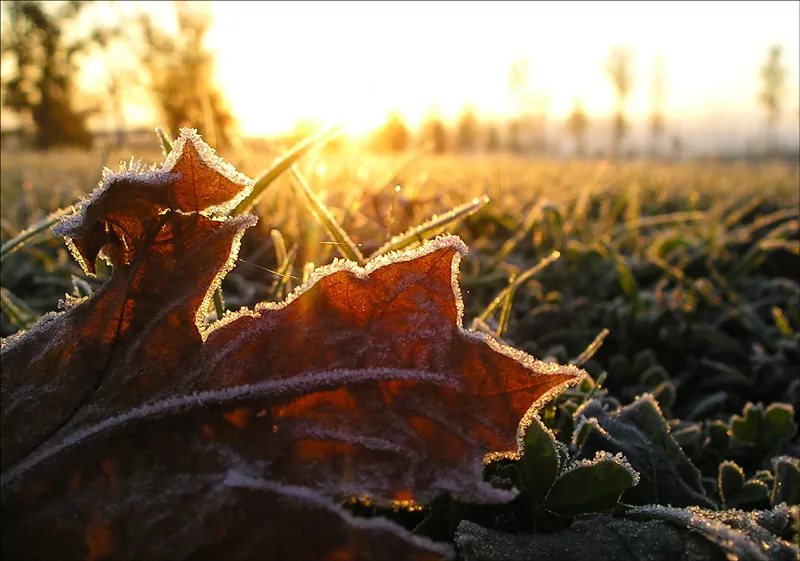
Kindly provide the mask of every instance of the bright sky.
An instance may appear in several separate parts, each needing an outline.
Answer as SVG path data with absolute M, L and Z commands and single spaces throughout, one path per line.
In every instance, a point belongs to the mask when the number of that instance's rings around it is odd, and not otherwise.
M 454 118 L 467 103 L 486 116 L 507 114 L 515 109 L 507 91 L 510 64 L 523 56 L 529 60 L 530 96 L 546 106 L 551 118 L 562 119 L 579 97 L 590 115 L 606 116 L 614 109 L 614 91 L 602 68 L 612 45 L 628 46 L 635 51 L 634 85 L 628 105 L 629 116 L 644 117 L 650 110 L 654 58 L 662 57 L 666 68 L 666 112 L 684 119 L 740 114 L 742 119 L 759 122 L 763 115 L 758 104 L 759 70 L 771 45 L 781 45 L 788 73 L 789 101 L 786 118 L 796 120 L 800 58 L 800 2 L 498 2 L 225 2 L 211 2 L 215 21 L 207 45 L 217 52 L 217 76 L 246 134 L 266 134 L 290 129 L 299 118 L 315 118 L 327 124 L 349 119 L 357 130 L 381 123 L 389 109 L 399 109 L 413 126 L 435 106 L 448 118 Z M 119 2 L 122 13 L 143 9 L 165 21 L 174 19 L 169 2 Z M 97 65 L 88 75 L 103 73 Z M 131 115 L 145 115 L 130 108 Z

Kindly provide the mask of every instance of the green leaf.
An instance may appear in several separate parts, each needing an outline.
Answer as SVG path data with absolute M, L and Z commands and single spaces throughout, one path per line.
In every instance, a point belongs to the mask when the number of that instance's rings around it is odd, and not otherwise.
M 762 434 L 762 439 L 765 444 L 769 444 L 782 440 L 789 440 L 793 438 L 797 432 L 797 425 L 794 420 L 794 408 L 790 405 L 782 403 L 773 403 L 766 408 L 763 419 L 764 423 Z
M 744 483 L 738 491 L 728 498 L 726 504 L 726 508 L 735 508 L 749 510 L 770 507 L 770 491 L 769 487 L 765 482 L 755 479 L 750 479 Z
M 560 469 L 560 460 L 555 438 L 552 432 L 543 425 L 537 414 L 530 415 L 530 424 L 524 429 L 523 446 L 523 454 L 520 467 L 524 487 L 530 496 L 534 504 L 540 504 L 550 489 L 557 476 Z
M 623 497 L 623 501 L 630 504 L 671 504 L 681 506 L 698 505 L 714 509 L 714 504 L 705 495 L 699 472 L 670 434 L 669 427 L 652 395 L 646 393 L 631 404 L 613 413 L 606 411 L 601 401 L 597 399 L 588 402 L 575 413 L 577 433 L 589 420 L 595 419 L 597 423 L 590 423 L 578 451 L 577 459 L 592 459 L 599 452 L 620 453 L 626 457 L 632 468 L 640 474 L 640 484 L 627 490 Z
M 723 461 L 718 468 L 718 491 L 723 505 L 727 504 L 729 498 L 739 491 L 744 484 L 745 479 L 745 475 L 741 467 L 732 461 Z
M 733 435 L 736 439 L 742 442 L 764 446 L 768 446 L 778 441 L 791 439 L 797 433 L 797 425 L 793 420 L 794 410 L 791 405 L 780 403 L 772 403 L 765 411 L 761 404 L 754 404 L 748 401 L 743 410 L 743 416 L 735 415 L 731 418 L 731 427 Z
M 706 426 L 707 438 L 706 445 L 709 446 L 722 455 L 727 451 L 731 435 L 731 431 L 727 423 L 716 419 Z
M 775 475 L 774 484 L 771 496 L 771 501 L 774 506 L 784 503 L 790 506 L 800 504 L 800 461 L 798 458 L 787 456 L 772 457 L 772 464 Z
M 598 452 L 592 461 L 582 460 L 563 473 L 554 483 L 543 504 L 545 508 L 563 517 L 573 517 L 579 514 L 608 512 L 616 506 L 622 493 L 628 489 L 638 484 L 639 475 L 621 454 L 613 455 L 603 452 Z

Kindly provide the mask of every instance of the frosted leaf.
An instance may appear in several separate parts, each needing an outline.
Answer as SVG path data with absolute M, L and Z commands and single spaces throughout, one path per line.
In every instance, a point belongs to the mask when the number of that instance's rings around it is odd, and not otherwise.
M 476 502 L 509 501 L 515 494 L 493 488 L 482 479 L 482 459 L 495 452 L 519 452 L 519 420 L 537 410 L 545 399 L 579 380 L 584 372 L 577 367 L 546 364 L 487 335 L 465 331 L 457 267 L 467 247 L 455 236 L 442 236 L 415 250 L 388 254 L 361 267 L 341 259 L 310 274 L 309 279 L 280 304 L 264 303 L 228 316 L 207 329 L 203 316 L 214 290 L 234 264 L 243 232 L 257 220 L 250 215 L 228 218 L 210 216 L 240 199 L 252 183 L 218 160 L 193 131 L 183 129 L 164 165 L 157 171 L 133 161 L 116 174 L 107 173 L 100 188 L 82 206 L 79 216 L 58 226 L 89 273 L 101 251 L 113 266 L 112 277 L 91 296 L 71 303 L 2 346 L 2 494 L 4 507 L 3 548 L 17 556 L 31 542 L 62 545 L 64 555 L 101 557 L 95 549 L 112 548 L 122 557 L 132 557 L 140 544 L 160 553 L 173 536 L 215 538 L 220 548 L 239 525 L 228 521 L 232 512 L 247 512 L 247 528 L 269 519 L 285 520 L 298 540 L 310 519 L 329 525 L 330 511 L 309 505 L 308 520 L 281 497 L 284 489 L 302 487 L 321 502 L 323 495 L 368 495 L 381 504 L 413 504 L 446 492 Z M 444 550 L 417 549 L 414 537 L 404 536 L 417 559 L 440 558 Z M 383 522 L 378 522 L 351 544 L 378 543 Z M 202 514 L 194 521 L 186 518 L 184 504 L 194 505 Z M 268 481 L 268 488 L 241 484 L 244 477 Z M 349 555 L 354 550 L 346 544 L 326 556 Z M 282 535 L 266 533 L 278 544 L 286 543 Z M 255 547 L 242 536 L 237 545 Z M 70 512 L 66 526 L 55 523 Z M 155 523 L 165 516 L 173 526 Z
M 720 558 L 716 547 L 700 537 L 661 521 L 645 521 L 618 519 L 602 515 L 575 520 L 569 528 L 553 533 L 511 534 L 482 527 L 470 521 L 463 521 L 459 524 L 455 539 L 460 559 L 467 561 L 609 561 L 707 561 Z
M 638 485 L 640 477 L 639 473 L 633 468 L 622 453 L 613 454 L 603 451 L 598 451 L 593 459 L 584 459 L 578 460 L 567 466 L 562 471 L 561 476 L 565 475 L 573 470 L 586 467 L 592 467 L 601 463 L 608 462 L 614 463 L 625 469 L 629 474 L 633 482 L 633 486 Z
M 640 483 L 624 493 L 623 501 L 629 504 L 671 504 L 679 506 L 695 505 L 713 508 L 715 504 L 705 496 L 699 472 L 669 432 L 669 427 L 660 410 L 658 404 L 651 394 L 645 394 L 632 403 L 613 413 L 606 411 L 599 400 L 593 399 L 579 408 L 574 415 L 578 425 L 574 434 L 575 444 L 579 446 L 578 459 L 591 459 L 600 451 L 623 454 L 631 465 L 640 475 Z
M 254 182 L 220 159 L 193 129 L 183 128 L 164 164 L 157 170 L 155 166 L 145 167 L 141 160 L 122 163 L 118 173 L 105 169 L 100 183 L 88 199 L 82 201 L 79 212 L 66 218 L 52 229 L 54 234 L 65 237 L 69 249 L 87 274 L 94 274 L 96 258 L 107 245 L 113 246 L 108 260 L 113 264 L 129 264 L 138 247 L 148 242 L 148 236 L 158 227 L 159 217 L 168 209 L 181 212 L 194 212 L 209 216 L 230 210 L 248 195 L 252 189 Z
M 636 518 L 658 519 L 682 526 L 698 533 L 722 549 L 729 559 L 736 559 L 742 561 L 795 561 L 800 551 L 797 546 L 775 536 L 776 526 L 780 526 L 781 533 L 788 529 L 790 522 L 790 510 L 785 504 L 768 511 L 746 512 L 734 509 L 718 512 L 696 507 L 682 509 L 660 505 L 649 505 L 628 510 L 628 516 Z

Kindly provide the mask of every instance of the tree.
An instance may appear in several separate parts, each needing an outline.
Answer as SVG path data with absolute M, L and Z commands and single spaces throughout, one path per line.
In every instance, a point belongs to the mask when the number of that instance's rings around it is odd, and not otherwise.
M 173 4 L 176 14 L 178 31 L 173 37 L 154 25 L 151 19 L 143 13 L 139 17 L 140 30 L 142 34 L 141 60 L 149 80 L 147 88 L 151 93 L 165 125 L 175 135 L 181 126 L 195 127 L 216 149 L 230 146 L 236 142 L 236 122 L 223 96 L 214 83 L 214 57 L 203 44 L 213 18 L 204 3 L 175 2 Z
M 512 118 L 507 125 L 507 147 L 510 152 L 517 154 L 523 153 L 522 131 L 523 123 L 522 118 Z
M 759 98 L 766 112 L 767 138 L 767 150 L 773 153 L 778 151 L 777 127 L 782 109 L 786 92 L 786 70 L 782 63 L 782 47 L 774 46 L 769 49 L 767 61 L 761 70 L 762 88 Z
M 410 139 L 410 133 L 407 126 L 400 113 L 396 111 L 390 111 L 387 116 L 387 120 L 381 128 L 373 134 L 369 144 L 374 151 L 383 152 L 400 152 L 405 151 L 408 147 Z
M 487 139 L 486 144 L 486 148 L 487 152 L 498 152 L 501 148 L 501 141 L 499 132 L 498 127 L 495 123 L 488 124 L 486 135 Z
M 422 126 L 422 141 L 430 145 L 433 152 L 439 154 L 446 152 L 448 147 L 448 134 L 447 129 L 441 117 L 437 114 L 431 114 L 426 119 Z
M 459 118 L 457 126 L 456 139 L 456 143 L 459 150 L 464 151 L 472 151 L 477 147 L 477 143 L 479 131 L 479 125 L 475 111 L 472 107 L 466 107 Z
M 588 117 L 585 112 L 580 100 L 575 100 L 572 111 L 568 117 L 566 125 L 568 131 L 575 141 L 575 152 L 578 157 L 586 157 L 586 134 L 588 127 Z
M 649 121 L 651 140 L 651 146 L 650 151 L 651 157 L 656 157 L 659 153 L 662 140 L 666 130 L 664 111 L 665 83 L 665 71 L 663 58 L 659 57 L 655 59 L 652 89 L 652 110 Z
M 35 1 L 3 2 L 8 14 L 2 29 L 1 49 L 3 61 L 11 60 L 12 71 L 3 75 L 1 90 L 5 106 L 22 118 L 24 126 L 32 129 L 34 148 L 42 150 L 63 146 L 91 147 L 93 139 L 87 124 L 88 117 L 100 110 L 100 103 L 87 104 L 90 100 L 89 96 L 77 90 L 74 80 L 78 74 L 80 60 L 98 47 L 106 46 L 116 32 L 112 29 L 92 28 L 76 37 L 70 36 L 66 31 L 75 31 L 78 18 L 91 3 L 80 1 L 49 3 Z M 83 102 L 84 107 L 80 107 L 79 100 Z
M 623 47 L 613 47 L 606 62 L 605 71 L 615 90 L 617 101 L 617 105 L 613 121 L 612 152 L 616 157 L 621 153 L 622 143 L 628 130 L 628 125 L 625 115 L 625 106 L 632 87 L 633 80 L 632 69 L 632 63 L 633 55 L 631 50 Z

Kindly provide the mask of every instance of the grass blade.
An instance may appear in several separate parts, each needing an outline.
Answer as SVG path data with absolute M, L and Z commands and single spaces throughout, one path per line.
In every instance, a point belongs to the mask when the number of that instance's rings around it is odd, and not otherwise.
M 514 236 L 506 241 L 495 256 L 493 260 L 493 268 L 500 264 L 529 233 L 542 213 L 542 210 L 546 203 L 545 199 L 541 199 L 528 213 L 525 218 L 522 225 L 517 231 Z
M 344 257 L 356 262 L 361 266 L 365 265 L 366 261 L 357 247 L 344 230 L 338 223 L 322 200 L 317 197 L 294 165 L 289 167 L 296 181 L 294 183 L 306 199 L 309 204 L 310 209 L 321 225 L 325 228 L 332 239 L 337 243 L 337 247 Z
M 609 335 L 610 331 L 605 327 L 595 338 L 589 346 L 577 357 L 571 360 L 571 364 L 575 365 L 580 367 L 588 361 L 599 349 L 602 345 L 605 338 Z
M 280 231 L 276 229 L 271 229 L 270 234 L 274 245 L 276 256 L 276 261 L 280 266 L 286 261 L 287 257 L 287 253 L 285 244 L 284 239 Z
M 415 243 L 421 243 L 441 232 L 449 226 L 474 213 L 490 201 L 487 196 L 474 199 L 470 202 L 455 208 L 440 216 L 435 216 L 419 225 L 393 238 L 375 251 L 370 257 L 374 257 L 393 251 L 405 248 Z
M 252 191 L 232 212 L 233 216 L 249 213 L 262 197 L 269 186 L 282 174 L 289 169 L 302 157 L 314 148 L 323 146 L 335 138 L 341 133 L 343 125 L 338 125 L 310 137 L 294 146 L 290 151 L 273 163 L 270 169 L 256 181 Z
M 38 318 L 38 314 L 28 307 L 26 303 L 5 288 L 0 287 L 0 310 L 9 320 L 14 326 L 20 329 L 27 329 L 36 322 Z
M 497 308 L 505 299 L 512 287 L 515 290 L 526 282 L 534 275 L 558 259 L 561 255 L 559 251 L 553 251 L 550 255 L 532 267 L 516 277 L 513 283 L 502 290 L 480 315 L 475 319 L 480 322 L 485 322 Z M 473 321 L 473 326 L 475 325 L 475 321 Z
M 155 132 L 160 142 L 164 156 L 167 156 L 171 152 L 173 147 L 173 143 L 168 134 L 160 125 L 155 128 Z
M 497 337 L 501 337 L 507 328 L 511 313 L 512 303 L 516 288 L 515 282 L 517 274 L 512 274 L 509 279 L 508 284 L 508 290 L 501 310 L 501 314 L 496 333 Z
M 277 301 L 282 300 L 285 295 L 291 292 L 292 288 L 291 280 L 292 278 L 291 271 L 300 245 L 295 244 L 285 256 L 283 260 L 279 262 L 279 268 L 275 273 L 277 277 L 270 289 L 273 299 Z
M 24 245 L 37 235 L 46 231 L 53 226 L 63 218 L 76 212 L 74 205 L 67 208 L 57 210 L 44 218 L 5 243 L 0 248 L 0 261 L 1 261 Z

